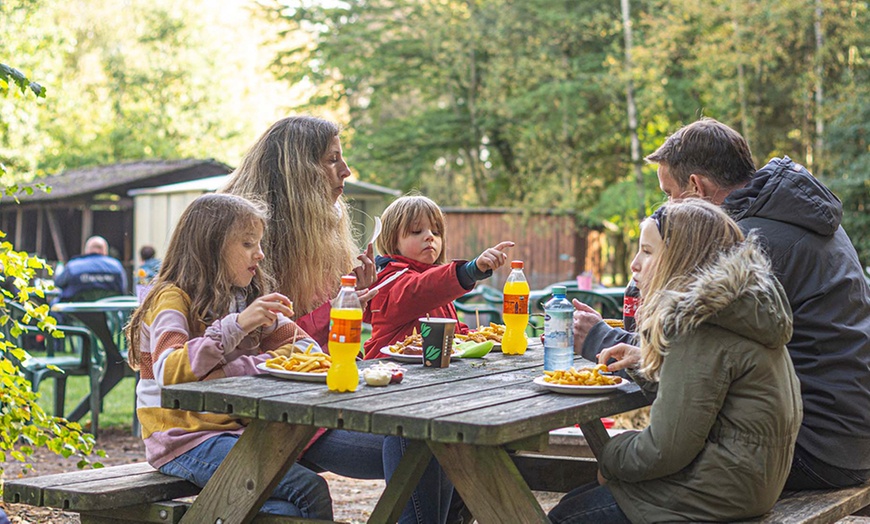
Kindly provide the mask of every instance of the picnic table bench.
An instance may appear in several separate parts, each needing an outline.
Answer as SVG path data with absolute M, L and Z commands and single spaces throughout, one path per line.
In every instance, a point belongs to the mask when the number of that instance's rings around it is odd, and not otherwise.
M 136 522 L 159 523 L 178 523 L 189 507 L 191 502 L 176 500 L 190 497 L 200 492 L 198 487 L 183 480 L 160 473 L 144 462 L 126 465 L 6 481 L 4 497 L 5 502 L 55 508 L 80 513 L 82 524 L 99 524 Z M 836 490 L 785 492 L 773 509 L 761 518 L 746 523 L 769 524 L 812 524 L 833 522 L 858 524 L 870 522 L 870 510 L 870 484 L 858 487 Z M 595 479 L 597 464 L 594 459 L 519 453 L 511 457 L 532 490 L 563 492 Z M 314 523 L 318 521 L 259 515 L 251 522 L 301 522 Z

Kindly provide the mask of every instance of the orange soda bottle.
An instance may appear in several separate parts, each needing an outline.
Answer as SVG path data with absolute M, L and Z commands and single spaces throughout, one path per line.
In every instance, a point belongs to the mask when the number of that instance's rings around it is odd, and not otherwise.
M 529 320 L 529 300 L 530 288 L 523 272 L 523 261 L 516 260 L 511 262 L 511 272 L 503 289 L 504 298 L 503 307 L 503 318 L 505 325 L 505 333 L 502 339 L 502 353 L 507 354 L 522 354 L 526 351 L 528 342 L 525 333 Z
M 327 373 L 327 385 L 329 390 L 341 392 L 351 392 L 356 390 L 359 382 L 359 374 L 355 359 L 361 350 L 361 328 L 363 313 L 360 302 L 355 290 L 356 277 L 352 275 L 346 275 L 341 278 L 341 289 L 338 295 L 332 302 L 330 316 L 331 325 L 328 345 L 328 349 L 332 359 L 332 364 Z

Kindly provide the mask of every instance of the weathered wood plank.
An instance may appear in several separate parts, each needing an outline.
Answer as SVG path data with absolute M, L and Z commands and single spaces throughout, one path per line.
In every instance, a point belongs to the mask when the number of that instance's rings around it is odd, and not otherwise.
M 459 410 L 469 410 L 497 406 L 520 399 L 538 396 L 543 394 L 538 387 L 526 378 L 519 378 L 511 383 L 516 384 L 508 390 L 504 389 L 505 382 L 488 382 L 489 377 L 482 377 L 472 381 L 476 387 L 471 391 L 461 395 L 457 391 L 445 397 L 429 397 L 413 403 L 375 413 L 371 417 L 371 431 L 378 433 L 400 434 L 410 438 L 429 439 L 431 428 L 431 420 L 435 417 L 455 414 Z
M 27 504 L 37 506 L 43 506 L 43 489 L 102 479 L 109 481 L 113 479 L 157 471 L 145 462 L 106 468 L 83 470 L 72 472 L 9 480 L 4 481 L 4 498 L 5 502 Z
M 603 451 L 604 447 L 610 439 L 610 437 L 606 429 L 600 419 L 596 418 L 579 424 L 588 445 L 595 456 L 599 457 Z
M 43 505 L 72 511 L 99 510 L 159 501 L 194 495 L 200 491 L 198 487 L 182 479 L 166 475 L 156 471 L 88 481 L 78 481 L 71 484 L 43 488 Z
M 870 505 L 870 482 L 861 486 L 837 490 L 818 490 L 791 492 L 783 493 L 773 509 L 758 520 L 745 521 L 746 523 L 769 524 L 813 524 L 832 523 L 860 509 Z
M 181 520 L 186 523 L 216 522 L 219 518 L 225 522 L 251 522 L 276 485 L 291 466 L 315 432 L 315 427 L 301 426 L 253 420 L 216 471 L 215 475 L 202 491 L 194 504 Z
M 87 511 L 81 512 L 81 524 L 97 524 L 138 522 L 164 524 L 177 524 L 189 506 L 189 503 L 174 501 L 163 501 L 150 504 L 144 504 L 99 511 Z
M 505 451 L 497 447 L 460 444 L 446 444 L 430 442 L 429 446 L 476 519 L 480 524 L 527 523 L 549 523 L 548 519 L 526 484 L 517 468 Z
M 81 513 L 81 524 L 128 524 L 132 522 L 162 524 L 177 524 L 190 506 L 190 502 L 176 501 L 163 502 L 115 509 L 110 511 L 90 512 Z M 308 519 L 297 517 L 286 517 L 262 513 L 258 513 L 253 519 L 252 524 L 339 524 L 334 522 L 316 519 Z
M 496 406 L 477 409 L 438 418 L 432 421 L 431 439 L 441 442 L 461 442 L 492 445 L 503 444 L 554 429 L 646 406 L 648 402 L 636 385 L 630 384 L 616 392 L 605 395 L 562 395 L 550 393 L 513 402 L 507 407 Z

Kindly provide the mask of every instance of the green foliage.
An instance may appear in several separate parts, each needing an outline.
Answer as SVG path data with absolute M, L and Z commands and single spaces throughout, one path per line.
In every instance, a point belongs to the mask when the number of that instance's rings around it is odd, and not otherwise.
M 498 206 L 576 211 L 581 221 L 607 221 L 627 243 L 636 237 L 637 222 L 625 98 L 628 74 L 635 88 L 642 154 L 649 154 L 673 131 L 701 116 L 714 116 L 745 135 L 760 166 L 771 156 L 790 155 L 820 174 L 821 167 L 837 165 L 851 173 L 849 181 L 842 181 L 847 226 L 858 230 L 856 243 L 867 237 L 859 210 L 866 207 L 865 166 L 846 148 L 849 124 L 836 122 L 838 115 L 866 115 L 869 99 L 856 93 L 856 86 L 867 81 L 868 7 L 866 2 L 823 0 L 817 2 L 768 0 L 632 0 L 633 70 L 626 74 L 619 2 L 528 0 L 346 0 L 342 2 L 289 2 L 273 0 L 267 10 L 289 28 L 281 37 L 305 32 L 309 39 L 296 38 L 275 57 L 274 70 L 289 83 L 309 82 L 315 92 L 298 110 L 347 112 L 348 159 L 362 179 L 406 190 L 418 189 L 443 205 Z M 815 119 L 830 122 L 829 144 L 815 152 Z M 652 171 L 644 171 L 649 191 L 647 209 L 662 200 Z M 822 46 L 816 47 L 815 6 L 821 6 Z M 824 87 L 824 103 L 816 104 L 813 92 L 819 79 Z
M 841 109 L 828 127 L 827 138 L 827 146 L 831 153 L 826 169 L 828 174 L 825 179 L 844 204 L 843 226 L 849 235 L 858 252 L 859 257 L 864 267 L 870 267 L 870 105 L 866 101 L 870 98 L 869 77 L 863 82 L 856 83 L 854 92 L 846 95 L 847 99 L 837 106 Z
M 6 234 L 0 230 L 0 331 L 0 462 L 12 459 L 22 462 L 25 469 L 31 467 L 26 461 L 36 448 L 44 447 L 65 458 L 75 455 L 79 457 L 78 467 L 84 467 L 90 463 L 87 458 L 94 450 L 94 436 L 83 432 L 80 424 L 47 415 L 37 402 L 39 395 L 34 393 L 18 366 L 30 357 L 26 352 L 11 341 L 22 332 L 22 324 L 34 325 L 51 336 L 63 336 L 55 328 L 56 322 L 49 314 L 48 304 L 37 305 L 31 300 L 34 296 L 45 300 L 43 287 L 33 285 L 37 271 L 44 270 L 51 274 L 51 269 L 44 260 L 14 250 L 14 245 L 4 240 Z M 0 64 L 0 71 L 15 71 L 14 83 L 24 92 L 36 85 L 15 69 Z M 16 302 L 25 309 L 25 316 L 19 321 L 11 316 L 8 302 Z M 30 193 L 33 188 L 16 186 L 3 189 L 6 194 L 13 195 L 19 192 Z M 3 175 L 7 170 L 0 164 Z M 104 456 L 104 452 L 98 451 L 97 455 Z
M 11 87 L 18 87 L 21 94 L 25 94 L 29 90 L 38 97 L 45 98 L 45 88 L 38 83 L 29 81 L 27 77 L 20 71 L 4 64 L 0 64 L 0 95 L 5 96 L 7 95 Z

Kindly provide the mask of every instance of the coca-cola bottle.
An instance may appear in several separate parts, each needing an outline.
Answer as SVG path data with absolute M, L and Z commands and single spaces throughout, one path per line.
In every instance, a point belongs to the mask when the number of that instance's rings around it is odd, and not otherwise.
M 627 331 L 632 332 L 636 332 L 636 325 L 635 314 L 639 305 L 640 297 L 640 291 L 636 284 L 636 283 L 633 277 L 626 287 L 624 293 L 623 317 L 624 329 Z

